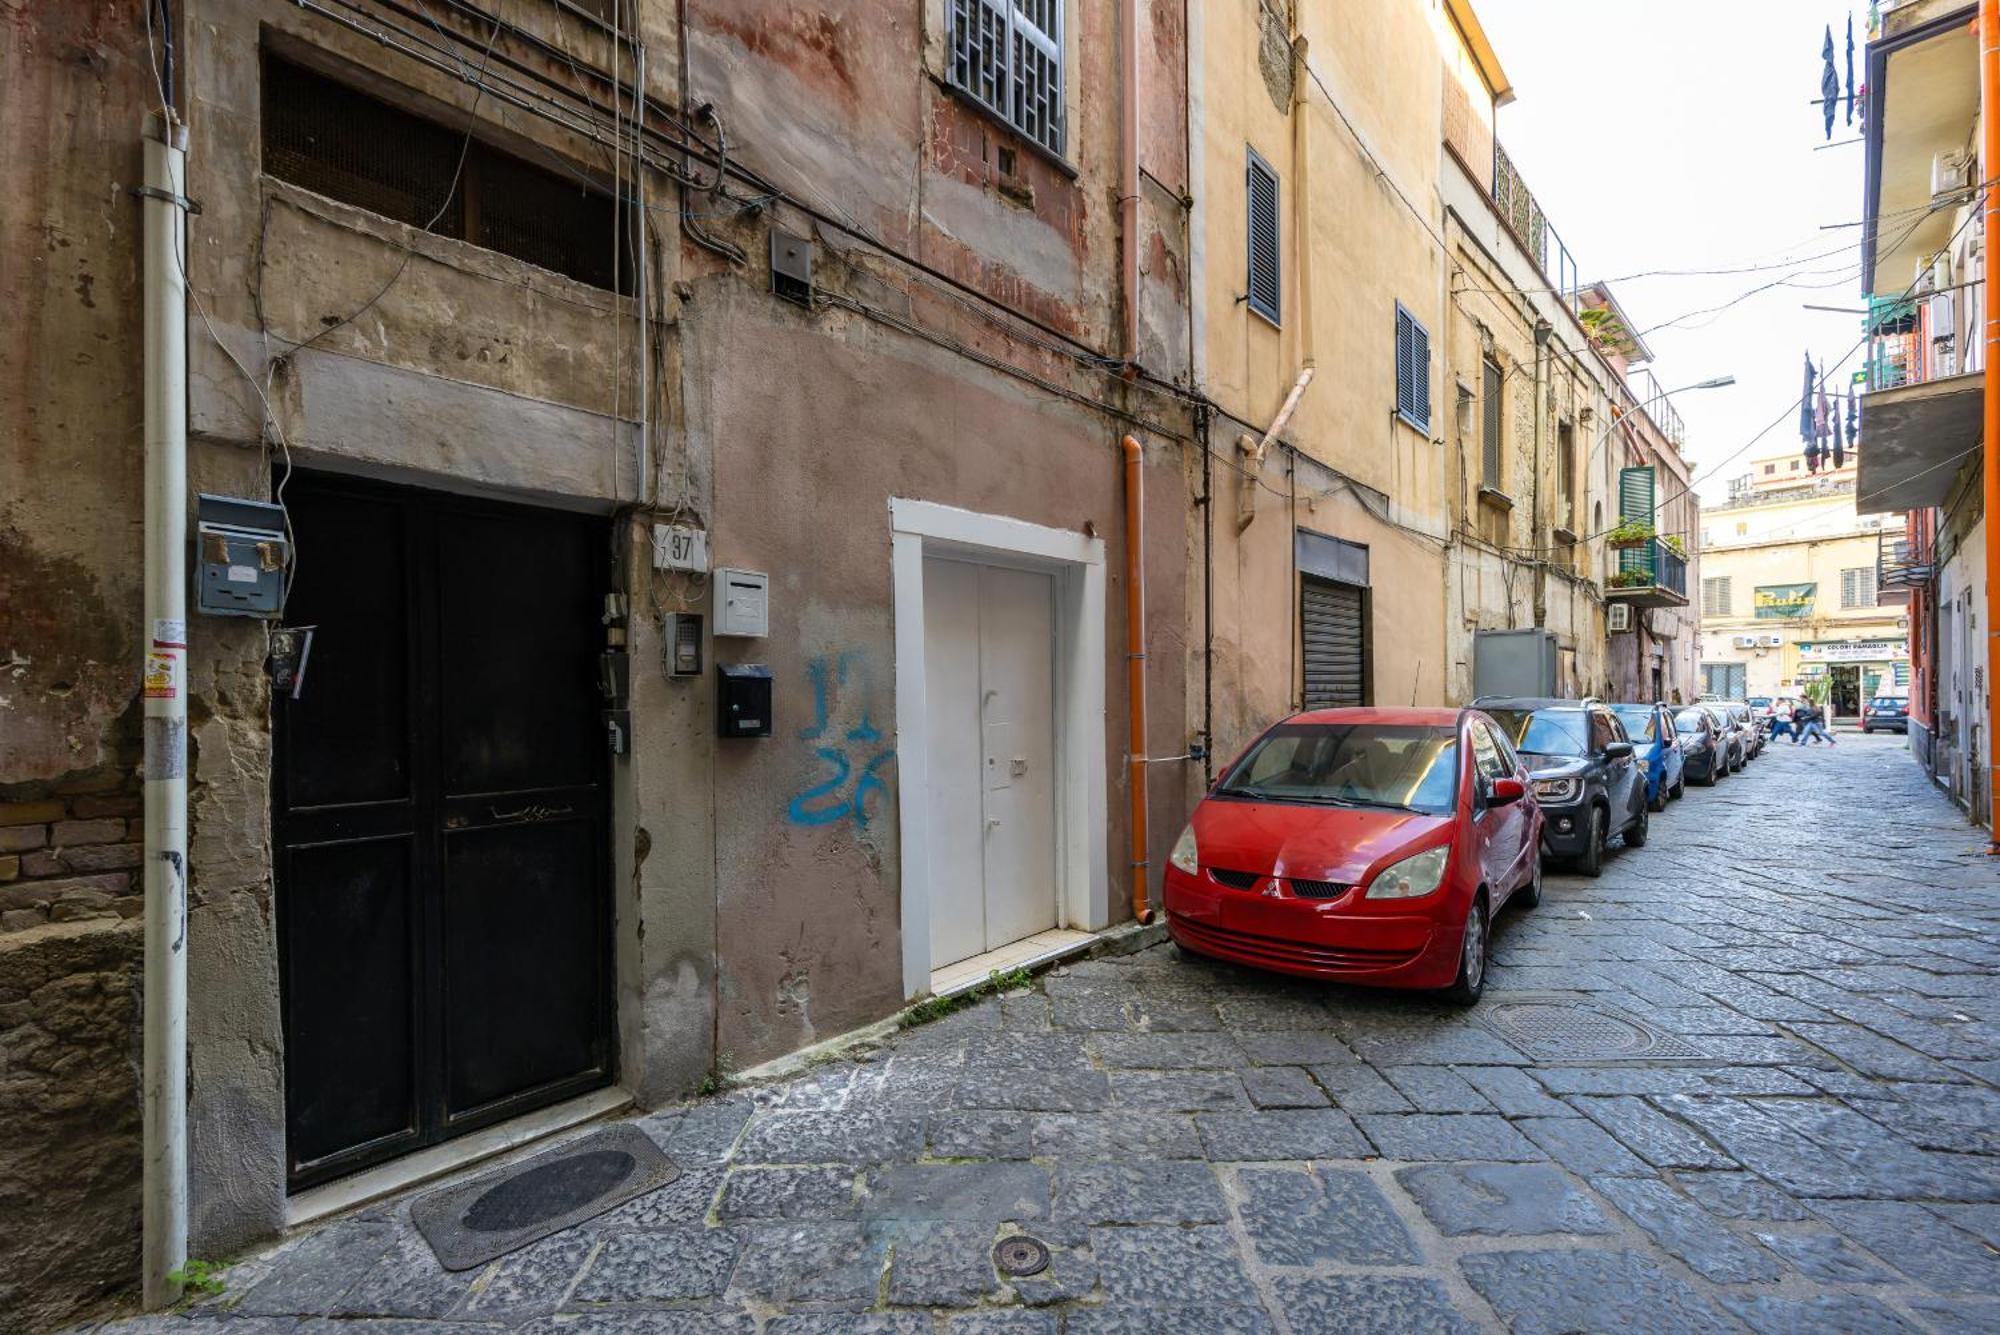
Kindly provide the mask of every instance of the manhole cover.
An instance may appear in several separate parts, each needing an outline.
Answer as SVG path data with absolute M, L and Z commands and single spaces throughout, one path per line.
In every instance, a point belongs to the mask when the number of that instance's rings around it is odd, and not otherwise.
M 479 1232 L 496 1232 L 531 1226 L 583 1206 L 617 1186 L 635 1167 L 633 1155 L 623 1150 L 598 1150 L 561 1157 L 502 1181 L 477 1198 L 461 1217 L 466 1228 Z
M 1049 1249 L 1038 1240 L 1027 1236 L 1013 1236 L 1001 1240 L 994 1249 L 994 1259 L 999 1272 L 1014 1277 L 1027 1277 L 1042 1273 L 1050 1263 Z
M 1699 1049 L 1642 1021 L 1577 997 L 1515 997 L 1488 1000 L 1475 1012 L 1477 1019 L 1523 1053 L 1546 1062 L 1591 1064 L 1626 1061 L 1686 1061 L 1706 1058 Z

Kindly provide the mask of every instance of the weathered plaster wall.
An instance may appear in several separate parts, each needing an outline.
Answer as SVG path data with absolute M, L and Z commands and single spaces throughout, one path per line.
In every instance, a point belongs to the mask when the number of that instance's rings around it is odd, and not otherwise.
M 26 1331 L 52 1328 L 129 1283 L 138 1245 L 137 941 L 131 785 L 136 743 L 141 451 L 140 315 L 137 296 L 139 134 L 151 96 L 140 7 L 95 0 L 68 5 L 0 5 L 0 155 L 9 165 L 9 186 L 0 196 L 0 303 L 10 314 L 10 335 L 0 342 L 0 1129 L 0 1328 Z
M 773 738 L 718 743 L 715 747 L 717 930 L 722 946 L 718 1051 L 742 1065 L 845 1031 L 902 1004 L 889 499 L 922 499 L 1098 536 L 1115 552 L 1123 540 L 1123 483 L 1116 422 L 999 375 L 970 372 L 953 354 L 843 311 L 809 315 L 722 280 L 696 292 L 688 337 L 700 366 L 785 366 L 784 387 L 742 373 L 690 383 L 689 417 L 728 431 L 731 447 L 718 456 L 715 563 L 770 572 L 772 636 L 766 641 L 717 641 L 717 660 L 767 662 L 775 675 Z M 1159 441 L 1149 452 L 1148 615 L 1155 629 L 1150 724 L 1159 754 L 1183 751 L 1186 497 L 1178 446 Z M 1106 751 L 1118 776 L 1109 798 L 1115 917 L 1129 898 L 1124 849 L 1123 567 L 1107 592 Z M 1170 844 L 1185 812 L 1172 788 L 1155 802 L 1154 839 Z

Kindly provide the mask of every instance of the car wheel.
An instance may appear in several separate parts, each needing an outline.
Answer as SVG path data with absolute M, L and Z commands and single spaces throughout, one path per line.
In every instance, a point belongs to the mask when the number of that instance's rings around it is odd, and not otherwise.
M 1576 870 L 1583 875 L 1594 878 L 1601 876 L 1605 853 L 1606 830 L 1607 822 L 1603 807 L 1592 806 L 1586 850 L 1576 858 Z
M 1717 764 L 1712 756 L 1704 771 L 1703 776 L 1698 782 L 1700 786 L 1713 788 L 1718 782 Z
M 1543 893 L 1543 869 L 1541 857 L 1537 856 L 1531 862 L 1531 868 L 1527 882 L 1515 891 L 1509 902 L 1518 903 L 1524 908 L 1532 909 L 1542 903 Z
M 1489 924 L 1485 898 L 1477 895 L 1469 909 L 1464 927 L 1458 974 L 1452 986 L 1444 991 L 1443 997 L 1454 1005 L 1471 1006 L 1480 999 L 1485 981 L 1489 930 Z
M 1671 799 L 1678 800 L 1685 795 L 1687 783 L 1685 768 L 1677 779 L 1669 795 Z
M 1654 794 L 1648 797 L 1646 805 L 1648 810 L 1654 812 L 1663 812 L 1670 797 L 1670 793 L 1663 780 L 1659 787 L 1655 790 Z
M 1626 848 L 1638 848 L 1644 846 L 1649 836 L 1650 812 L 1649 808 L 1642 808 L 1637 814 L 1632 824 L 1628 826 L 1623 837 Z

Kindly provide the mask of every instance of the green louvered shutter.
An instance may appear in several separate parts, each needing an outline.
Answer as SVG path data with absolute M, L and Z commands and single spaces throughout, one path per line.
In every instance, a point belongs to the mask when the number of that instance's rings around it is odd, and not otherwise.
M 1620 520 L 1653 525 L 1656 504 L 1655 495 L 1655 469 L 1650 466 L 1634 466 L 1621 469 L 1618 487 Z M 1654 546 L 1650 544 L 1640 547 L 1623 549 L 1619 553 L 1619 569 L 1621 573 L 1635 571 L 1654 575 Z

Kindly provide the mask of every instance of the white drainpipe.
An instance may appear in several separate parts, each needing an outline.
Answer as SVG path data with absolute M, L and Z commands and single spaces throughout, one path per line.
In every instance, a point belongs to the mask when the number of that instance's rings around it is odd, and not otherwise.
M 144 425 L 145 432 L 144 733 L 143 1245 L 143 1305 L 155 1311 L 179 1299 L 182 1285 L 169 1278 L 187 1261 L 188 1175 L 186 1112 L 187 811 L 186 450 L 186 127 L 157 113 L 148 117 L 143 137 Z

